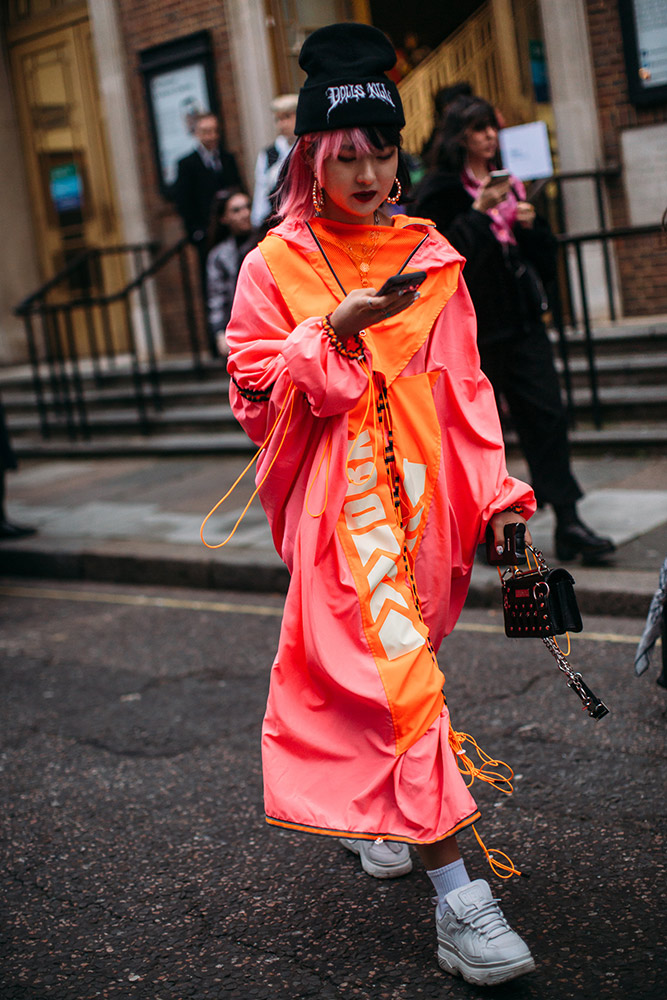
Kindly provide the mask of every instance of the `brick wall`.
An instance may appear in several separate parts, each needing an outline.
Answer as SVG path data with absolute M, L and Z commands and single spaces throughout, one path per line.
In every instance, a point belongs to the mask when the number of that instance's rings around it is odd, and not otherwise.
M 224 142 L 228 150 L 235 154 L 242 171 L 241 142 L 238 108 L 233 84 L 229 34 L 222 0 L 140 0 L 117 0 L 130 83 L 145 206 L 151 234 L 167 248 L 183 234 L 182 222 L 171 204 L 161 195 L 146 103 L 143 77 L 139 68 L 141 51 L 204 30 L 210 31 L 216 78 L 215 82 L 220 104 Z M 159 280 L 158 291 L 167 349 L 170 353 L 186 349 L 185 321 L 179 284 L 165 274 Z M 192 278 L 195 291 L 199 291 L 195 254 L 192 250 Z
M 637 108 L 629 102 L 620 19 L 616 0 L 586 0 L 604 159 L 610 163 L 621 163 L 621 134 L 629 128 L 667 122 L 667 104 Z M 661 235 L 630 238 L 617 241 L 616 250 L 621 280 L 624 312 L 628 316 L 654 315 L 667 312 L 667 240 Z M 609 184 L 613 226 L 623 226 L 630 224 L 623 183 L 620 179 Z

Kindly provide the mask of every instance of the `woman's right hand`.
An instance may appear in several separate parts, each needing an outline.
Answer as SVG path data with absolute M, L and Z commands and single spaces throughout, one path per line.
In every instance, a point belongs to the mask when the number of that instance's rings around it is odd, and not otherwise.
M 478 211 L 482 212 L 486 212 L 495 207 L 507 197 L 511 187 L 511 178 L 494 183 L 491 183 L 492 179 L 489 175 L 483 183 L 478 195 L 473 203 L 472 207 Z
M 371 287 L 352 290 L 330 315 L 330 320 L 337 337 L 342 341 L 346 341 L 368 327 L 397 314 L 409 307 L 419 298 L 419 292 L 402 293 L 395 291 L 379 297 L 375 289 Z

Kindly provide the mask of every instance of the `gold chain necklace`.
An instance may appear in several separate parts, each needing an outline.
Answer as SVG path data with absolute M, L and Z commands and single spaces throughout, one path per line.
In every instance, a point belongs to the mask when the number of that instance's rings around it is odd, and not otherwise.
M 368 243 L 361 242 L 360 250 L 341 239 L 342 244 L 348 255 L 356 265 L 360 275 L 360 279 L 362 286 L 370 286 L 368 275 L 372 261 L 379 247 L 379 241 L 380 235 L 378 229 L 374 228 L 371 233 L 370 240 Z M 379 215 L 377 211 L 374 214 L 373 224 L 375 227 L 379 226 Z

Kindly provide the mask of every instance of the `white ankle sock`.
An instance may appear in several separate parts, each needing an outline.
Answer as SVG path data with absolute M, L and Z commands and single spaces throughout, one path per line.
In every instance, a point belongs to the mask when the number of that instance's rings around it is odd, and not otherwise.
M 468 875 L 463 859 L 459 859 L 439 869 L 427 871 L 427 874 L 432 882 L 437 895 L 437 917 L 440 918 L 447 906 L 445 899 L 448 893 L 455 889 L 467 884 L 471 881 Z

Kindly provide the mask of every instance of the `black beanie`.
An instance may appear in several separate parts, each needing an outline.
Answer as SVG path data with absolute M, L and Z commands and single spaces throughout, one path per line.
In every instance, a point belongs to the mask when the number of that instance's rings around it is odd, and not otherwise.
M 368 126 L 390 125 L 402 128 L 405 122 L 401 100 L 396 85 L 384 73 L 396 64 L 396 55 L 390 42 L 380 30 L 370 25 L 349 22 L 329 25 L 313 32 L 303 43 L 298 62 L 308 76 L 299 94 L 296 118 L 295 134 Z

